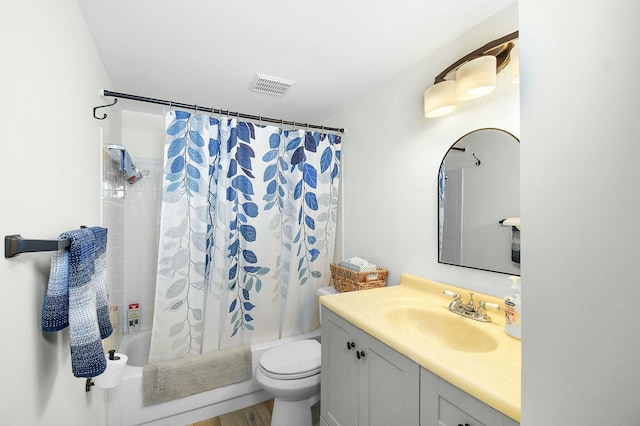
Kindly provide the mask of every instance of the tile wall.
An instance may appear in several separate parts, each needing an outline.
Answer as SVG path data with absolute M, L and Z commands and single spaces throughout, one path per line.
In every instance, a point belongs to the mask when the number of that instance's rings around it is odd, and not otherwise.
M 140 317 L 139 330 L 151 329 L 155 292 L 155 277 L 160 210 L 162 175 L 162 163 L 159 159 L 133 158 L 136 165 L 147 176 L 132 185 L 128 183 L 120 176 L 118 168 L 105 149 L 103 164 L 103 224 L 108 230 L 108 238 L 107 261 L 110 305 L 117 307 L 119 314 L 119 333 L 128 333 L 127 310 L 130 303 L 140 303 Z

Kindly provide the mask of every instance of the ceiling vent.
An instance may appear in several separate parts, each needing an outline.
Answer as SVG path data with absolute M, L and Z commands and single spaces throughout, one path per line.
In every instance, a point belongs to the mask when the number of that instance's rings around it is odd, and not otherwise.
M 282 96 L 286 93 L 290 86 L 296 82 L 280 78 L 261 74 L 257 74 L 250 88 L 250 89 L 254 91 L 278 96 Z

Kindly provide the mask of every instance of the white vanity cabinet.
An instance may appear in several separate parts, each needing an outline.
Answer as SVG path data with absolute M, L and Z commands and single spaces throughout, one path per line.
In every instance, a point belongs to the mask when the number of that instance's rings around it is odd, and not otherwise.
M 420 372 L 420 426 L 516 426 L 520 424 L 506 416 L 425 369 L 421 367 Z
M 322 367 L 321 390 L 321 424 L 333 426 L 379 425 L 384 426 L 416 426 L 419 422 L 419 383 L 420 368 L 417 364 L 374 338 L 332 312 L 323 306 L 322 311 Z
M 509 426 L 519 426 L 517 422 L 508 417 L 434 374 L 385 344 L 381 342 L 323 306 L 322 312 L 321 426 Z

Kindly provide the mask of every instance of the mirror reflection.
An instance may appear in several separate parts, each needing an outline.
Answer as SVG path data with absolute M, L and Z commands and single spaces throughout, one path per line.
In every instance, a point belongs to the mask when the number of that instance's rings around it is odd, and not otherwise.
M 502 129 L 479 129 L 464 136 L 454 143 L 442 160 L 438 181 L 438 216 L 439 222 L 438 261 L 442 263 L 520 276 L 520 184 L 519 139 Z

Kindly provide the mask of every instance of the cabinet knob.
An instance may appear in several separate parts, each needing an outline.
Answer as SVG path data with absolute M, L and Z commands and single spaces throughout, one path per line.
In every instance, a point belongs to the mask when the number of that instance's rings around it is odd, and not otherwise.
M 357 360 L 358 359 L 360 359 L 365 357 L 365 352 L 363 351 L 356 351 Z
M 353 342 L 347 342 L 347 349 L 350 350 L 353 348 L 355 348 L 355 343 Z

